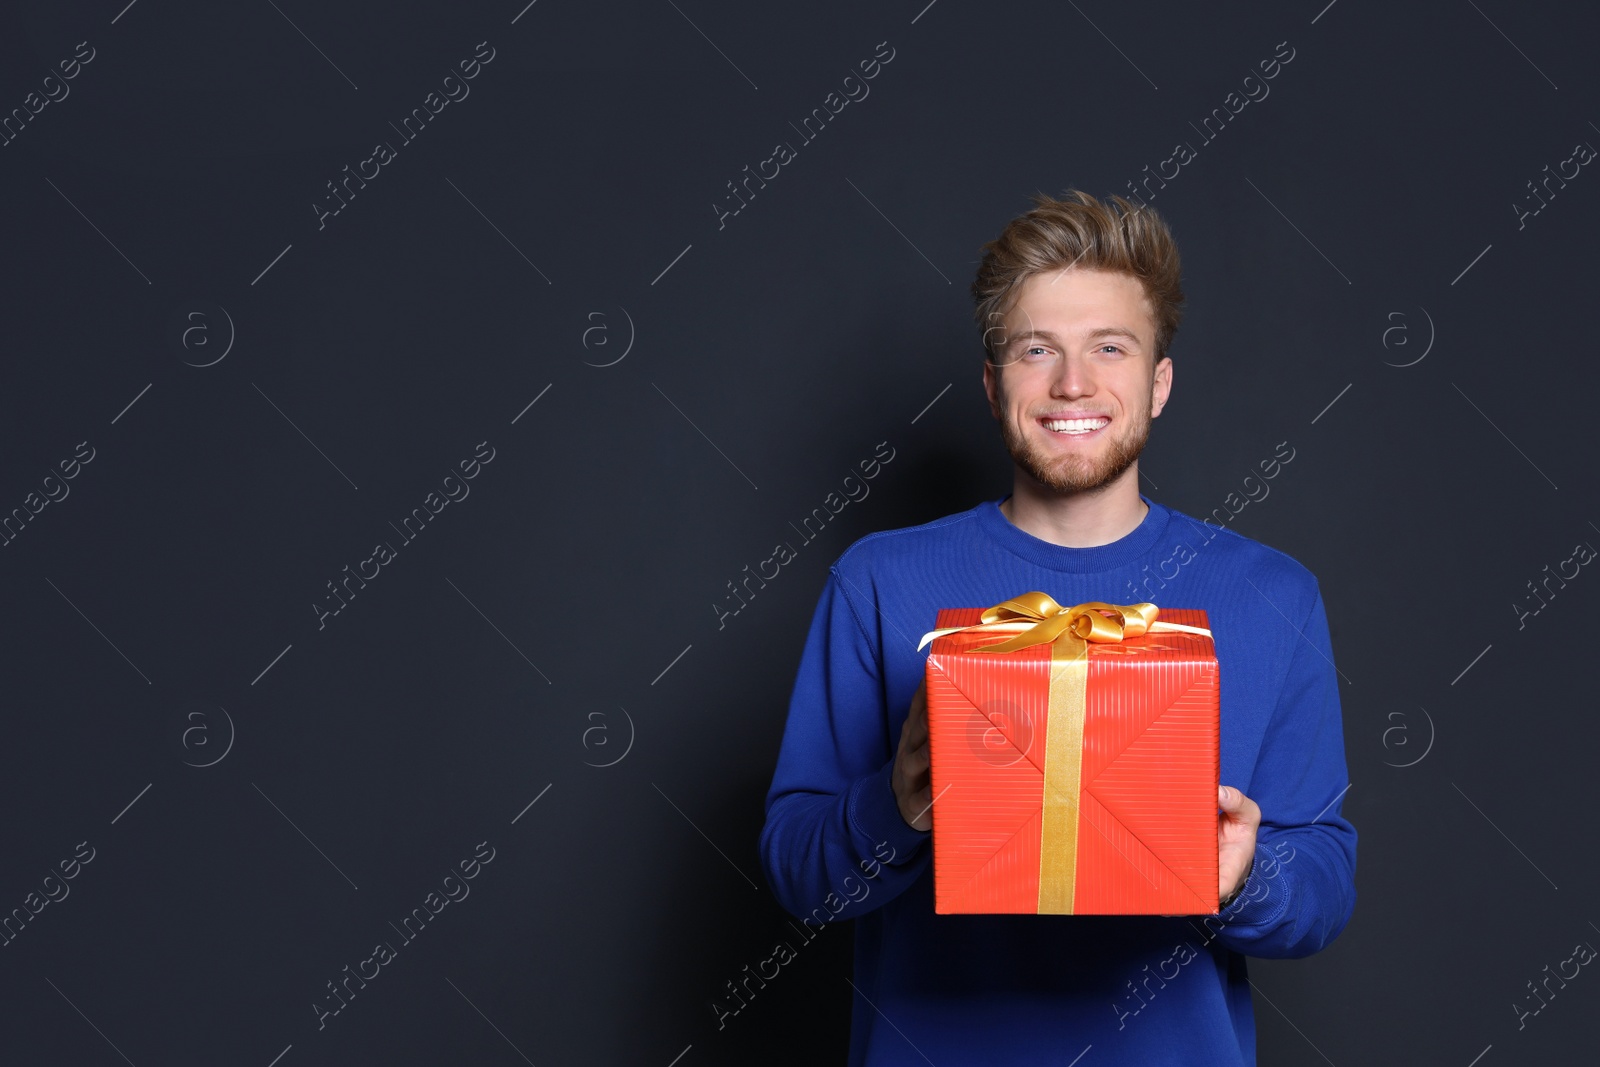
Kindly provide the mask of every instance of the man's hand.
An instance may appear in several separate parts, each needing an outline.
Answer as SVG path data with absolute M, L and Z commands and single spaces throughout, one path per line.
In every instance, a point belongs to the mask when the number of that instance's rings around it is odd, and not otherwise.
M 1220 786 L 1219 791 L 1218 841 L 1219 861 L 1219 899 L 1226 899 L 1241 889 L 1252 867 L 1261 815 L 1258 805 L 1234 787 Z
M 932 825 L 931 808 L 932 804 L 925 688 L 925 679 L 914 695 L 909 712 L 903 725 L 891 781 L 901 815 L 910 827 L 920 830 L 930 830 Z

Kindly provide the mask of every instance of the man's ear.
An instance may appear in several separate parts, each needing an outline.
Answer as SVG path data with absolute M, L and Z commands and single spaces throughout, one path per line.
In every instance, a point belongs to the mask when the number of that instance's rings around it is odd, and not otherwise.
M 996 420 L 1000 419 L 998 372 L 990 359 L 986 357 L 982 373 L 984 387 L 993 416 Z
M 1172 380 L 1172 372 L 1173 364 L 1170 357 L 1164 357 L 1156 364 L 1152 392 L 1151 417 L 1159 416 L 1170 395 Z

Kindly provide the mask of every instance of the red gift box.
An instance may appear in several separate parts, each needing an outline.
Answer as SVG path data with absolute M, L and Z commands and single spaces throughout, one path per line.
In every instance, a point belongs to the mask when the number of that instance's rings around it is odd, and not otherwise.
M 1218 663 L 1204 611 L 1093 603 L 1064 608 L 1042 593 L 1030 593 L 991 608 L 941 609 L 926 667 L 936 913 L 1212 914 L 1218 907 L 1217 797 L 1219 762 Z

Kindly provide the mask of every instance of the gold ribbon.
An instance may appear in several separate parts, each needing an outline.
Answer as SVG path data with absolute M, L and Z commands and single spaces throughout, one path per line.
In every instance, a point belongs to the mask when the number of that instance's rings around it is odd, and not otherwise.
M 967 650 L 982 653 L 1006 653 L 1046 643 L 1052 645 L 1047 716 L 1038 906 L 1039 914 L 1072 914 L 1074 903 L 1082 749 L 1086 710 L 1089 643 L 1114 643 L 1148 633 L 1181 632 L 1211 636 L 1209 629 L 1157 621 L 1159 608 L 1148 601 L 1128 606 L 1089 601 L 1066 608 L 1044 593 L 1033 590 L 983 610 L 980 624 L 934 630 L 925 635 L 918 650 L 937 637 L 956 632 L 1016 632 L 1016 637 Z

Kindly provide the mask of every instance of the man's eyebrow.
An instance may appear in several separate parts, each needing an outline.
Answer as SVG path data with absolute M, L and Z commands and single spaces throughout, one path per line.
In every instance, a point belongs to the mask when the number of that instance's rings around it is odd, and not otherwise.
M 1118 336 L 1127 338 L 1136 342 L 1141 341 L 1137 333 L 1125 327 L 1115 326 L 1106 326 L 1089 332 L 1087 336 L 1090 340 L 1105 337 Z

